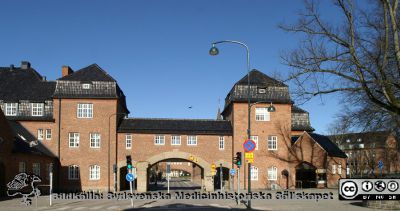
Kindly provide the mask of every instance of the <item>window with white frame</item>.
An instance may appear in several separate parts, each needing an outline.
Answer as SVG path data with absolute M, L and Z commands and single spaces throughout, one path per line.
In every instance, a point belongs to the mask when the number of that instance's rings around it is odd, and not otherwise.
M 92 180 L 99 180 L 100 178 L 100 166 L 96 165 L 93 165 L 89 167 L 89 179 Z
M 132 147 L 132 135 L 130 134 L 126 134 L 125 140 L 126 142 L 126 149 L 131 149 Z
M 46 140 L 51 140 L 52 136 L 52 133 L 51 129 L 46 129 Z
M 273 166 L 271 167 L 269 167 L 268 170 L 268 180 L 277 180 L 277 167 Z
M 4 112 L 6 116 L 17 116 L 18 104 L 19 103 L 4 103 L 4 108 L 5 112 Z
M 251 166 L 251 172 L 250 170 L 251 180 L 258 180 L 258 168 L 254 166 Z
M 254 141 L 256 144 L 255 150 L 258 150 L 258 146 L 259 144 L 258 140 L 258 136 L 251 136 L 250 139 Z
M 332 174 L 336 174 L 336 165 L 334 163 L 332 166 Z
M 31 103 L 32 112 L 32 116 L 43 116 L 43 110 L 44 104 L 42 103 Z
M 255 111 L 256 117 L 256 121 L 270 121 L 270 113 L 268 112 L 268 108 L 264 107 L 260 107 L 262 108 L 256 108 Z
M 33 174 L 36 174 L 34 175 L 40 176 L 40 163 L 33 163 L 32 166 L 32 170 Z
M 91 85 L 91 84 L 84 83 L 86 84 L 82 84 L 82 89 L 90 89 Z
M 68 179 L 71 180 L 78 180 L 80 177 L 80 170 L 78 165 L 70 165 L 68 168 Z
M 43 140 L 44 138 L 44 130 L 42 129 L 38 129 L 37 134 L 37 139 L 39 140 Z
M 77 108 L 77 117 L 80 118 L 93 118 L 93 104 L 89 103 L 78 103 Z
M 101 137 L 99 133 L 90 133 L 90 148 L 100 148 Z
M 224 150 L 224 137 L 223 136 L 219 136 L 219 150 Z
M 25 173 L 26 171 L 26 163 L 24 162 L 19 162 L 19 173 Z
M 172 137 L 171 135 L 171 145 L 181 145 L 181 136 L 177 135 L 173 135 Z
M 340 176 L 342 173 L 342 166 L 343 165 L 339 164 L 337 170 L 337 172 Z
M 69 146 L 70 148 L 74 148 L 79 147 L 79 141 L 80 137 L 79 133 L 69 133 Z
M 277 136 L 268 136 L 268 150 L 277 150 Z
M 187 145 L 197 145 L 197 136 L 187 136 Z
M 165 145 L 165 136 L 163 135 L 155 135 L 154 144 L 157 145 Z

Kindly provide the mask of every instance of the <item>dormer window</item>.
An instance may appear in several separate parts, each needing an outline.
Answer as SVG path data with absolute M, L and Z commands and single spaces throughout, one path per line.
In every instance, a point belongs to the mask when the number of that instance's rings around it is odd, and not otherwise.
M 361 142 L 362 140 L 363 139 L 359 138 L 358 137 L 357 142 Z
M 265 94 L 266 93 L 266 89 L 260 88 L 258 90 L 259 95 L 260 94 Z
M 350 143 L 350 139 L 347 139 L 346 142 L 349 143 Z
M 84 83 L 86 84 L 82 84 L 82 88 L 85 89 L 90 89 L 91 85 L 92 84 Z
M 44 104 L 42 103 L 31 103 L 31 107 L 32 111 L 31 112 L 32 116 L 43 116 Z

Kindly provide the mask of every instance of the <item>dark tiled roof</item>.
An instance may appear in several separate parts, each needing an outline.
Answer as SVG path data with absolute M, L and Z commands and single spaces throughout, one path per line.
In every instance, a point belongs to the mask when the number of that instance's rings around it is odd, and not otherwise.
M 292 106 L 292 110 L 291 108 L 293 114 L 294 113 L 308 113 L 308 112 L 304 110 L 297 106 L 293 105 Z
M 128 119 L 123 119 L 118 129 L 118 132 L 130 132 L 143 133 L 176 134 L 195 134 L 202 135 L 200 134 L 221 135 L 232 135 L 232 129 L 230 121 L 218 120 L 210 120 L 188 119 L 156 119 L 134 118 L 130 118 Z
M 9 120 L 16 121 L 45 121 L 54 122 L 55 120 L 53 116 L 28 116 L 25 115 L 21 116 L 7 116 L 5 117 Z
M 263 87 L 287 87 L 287 85 L 277 80 L 272 78 L 261 72 L 258 70 L 255 69 L 251 70 L 249 74 L 250 76 L 250 83 L 251 85 L 255 85 Z M 236 84 L 241 85 L 247 85 L 248 83 L 248 75 L 246 74 L 243 78 L 239 80 Z
M 336 157 L 347 158 L 346 154 L 334 143 L 326 136 L 314 133 L 308 133 L 328 154 L 329 156 Z
M 48 99 L 51 99 L 55 89 L 56 83 L 43 80 L 43 77 L 32 68 L 27 69 L 15 68 L 11 71 L 9 67 L 0 67 L 0 100 L 12 102 L 16 102 L 19 100 L 29 100 L 33 102 L 42 102 Z
M 353 145 L 355 148 L 354 144 L 362 144 L 367 145 L 364 147 L 380 148 L 384 148 L 386 145 L 386 141 L 390 134 L 391 136 L 391 132 L 387 131 L 377 131 L 373 132 L 351 133 L 345 134 L 333 135 L 329 136 L 330 139 L 343 146 L 344 149 L 348 149 L 349 145 Z
M 306 124 L 293 124 L 293 122 L 291 127 L 292 131 L 304 131 L 311 132 L 316 130 L 311 126 Z
M 109 74 L 96 64 L 93 64 L 74 72 L 71 74 L 58 79 L 58 80 L 75 81 L 101 81 L 116 82 Z
M 292 130 L 295 131 L 304 131 L 311 132 L 315 130 L 311 125 L 308 112 L 294 105 L 292 105 L 292 110 L 291 108 L 292 114 L 291 113 Z

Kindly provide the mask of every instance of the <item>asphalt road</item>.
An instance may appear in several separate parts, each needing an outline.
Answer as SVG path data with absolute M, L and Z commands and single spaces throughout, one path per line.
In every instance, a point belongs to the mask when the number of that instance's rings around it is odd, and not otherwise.
M 170 182 L 169 183 L 170 190 L 200 190 L 201 186 L 200 185 L 190 181 L 189 179 L 175 178 L 171 178 Z M 150 191 L 165 190 L 167 190 L 168 186 L 168 185 L 167 181 L 159 181 L 157 184 L 157 186 L 153 183 L 152 182 L 149 186 Z

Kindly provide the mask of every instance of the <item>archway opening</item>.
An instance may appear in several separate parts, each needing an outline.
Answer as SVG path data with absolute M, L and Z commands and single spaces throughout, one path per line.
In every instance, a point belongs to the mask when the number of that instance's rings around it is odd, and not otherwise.
M 180 158 L 169 158 L 157 162 L 149 166 L 147 172 L 148 189 L 151 191 L 162 191 L 168 189 L 168 178 L 169 180 L 169 190 L 199 190 L 202 186 L 202 182 L 204 178 L 204 168 L 193 162 L 192 161 Z M 169 168 L 169 175 L 167 172 Z
M 217 190 L 221 190 L 221 186 L 222 188 L 222 190 L 229 190 L 230 188 L 230 175 L 229 173 L 230 169 L 225 167 L 217 167 L 216 169 L 216 173 L 214 177 L 214 189 Z M 222 181 L 221 179 L 222 177 Z M 221 185 L 222 183 L 222 187 Z
M 315 168 L 312 164 L 305 162 L 301 162 L 296 168 L 296 188 L 316 188 L 317 184 L 316 171 L 316 166 Z
M 2 197 L 6 195 L 6 185 L 5 170 L 5 166 L 1 161 L 0 164 L 0 196 L 2 196 Z

